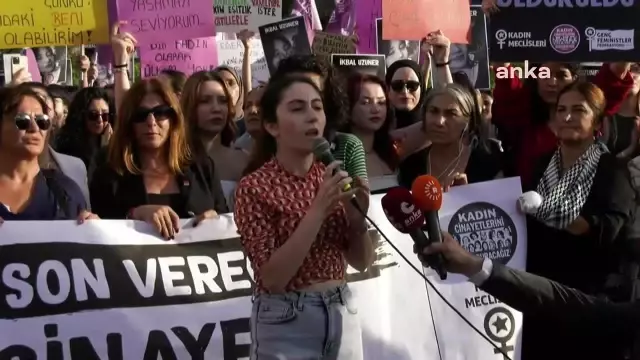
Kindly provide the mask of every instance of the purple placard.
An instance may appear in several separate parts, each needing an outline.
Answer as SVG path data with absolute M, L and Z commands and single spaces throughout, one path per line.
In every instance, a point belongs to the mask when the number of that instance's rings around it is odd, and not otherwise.
M 368 1 L 360 1 L 355 4 L 356 8 L 356 28 L 359 41 L 358 46 L 358 53 L 363 54 L 377 54 L 376 45 L 377 38 L 376 23 L 376 19 L 382 17 L 382 0 L 370 0 Z
M 188 75 L 198 71 L 209 71 L 215 69 L 218 64 L 216 38 L 210 37 L 179 41 L 158 42 L 148 45 L 140 47 L 141 73 L 142 78 L 157 76 L 164 69 L 168 69 L 180 71 Z
M 332 14 L 326 29 L 327 32 L 348 36 L 352 35 L 355 28 L 355 17 L 356 15 L 355 6 L 352 0 L 336 0 L 336 8 Z
M 191 39 L 215 36 L 215 26 L 213 9 L 213 0 L 183 1 L 148 1 L 116 0 L 118 20 L 129 22 L 124 26 L 124 30 L 130 32 L 142 46 L 160 41 L 178 41 L 184 39 Z
M 305 22 L 306 29 L 309 41 L 309 44 L 312 44 L 315 33 L 315 30 L 322 30 L 322 28 L 316 6 L 315 5 L 315 0 L 294 0 L 291 16 L 292 17 L 302 16 L 304 18 Z

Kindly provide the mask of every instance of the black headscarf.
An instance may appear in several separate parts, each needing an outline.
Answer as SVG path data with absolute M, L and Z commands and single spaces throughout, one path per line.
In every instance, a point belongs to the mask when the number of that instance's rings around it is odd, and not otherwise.
M 411 68 L 416 74 L 420 82 L 421 92 L 418 103 L 413 110 L 404 110 L 394 109 L 397 122 L 397 128 L 402 128 L 413 124 L 422 120 L 421 117 L 421 110 L 425 100 L 427 91 L 425 77 L 421 70 L 420 65 L 415 61 L 407 59 L 403 59 L 394 62 L 387 70 L 385 82 L 390 87 L 395 72 L 400 69 L 406 67 Z
M 411 68 L 416 74 L 419 80 L 421 88 L 421 93 L 417 104 L 411 111 L 394 109 L 396 120 L 396 127 L 399 129 L 422 121 L 423 107 L 427 94 L 425 78 L 418 63 L 412 60 L 404 59 L 396 61 L 390 65 L 387 70 L 385 82 L 390 86 L 393 76 L 398 69 L 406 67 Z M 399 175 L 398 180 L 400 185 L 409 188 L 416 177 L 427 173 L 427 149 L 416 152 L 407 158 L 399 165 Z

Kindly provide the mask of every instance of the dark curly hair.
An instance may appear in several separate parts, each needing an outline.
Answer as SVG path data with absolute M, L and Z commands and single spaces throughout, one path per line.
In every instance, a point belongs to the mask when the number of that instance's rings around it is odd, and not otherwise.
M 113 127 L 113 122 L 115 110 L 113 102 L 104 89 L 96 87 L 87 87 L 79 91 L 75 96 L 69 106 L 67 118 L 57 137 L 55 146 L 56 150 L 66 154 L 79 157 L 86 161 L 86 156 L 91 156 L 92 141 L 96 138 L 87 131 L 86 122 L 86 116 L 89 106 L 93 100 L 101 99 L 108 103 L 110 112 L 109 121 Z
M 313 87 L 322 97 L 322 93 L 315 83 L 307 77 L 299 75 L 294 75 L 290 76 L 285 76 L 270 80 L 260 101 L 260 106 L 262 117 L 262 130 L 256 140 L 256 144 L 253 148 L 249 162 L 243 173 L 243 177 L 255 171 L 267 162 L 276 154 L 277 148 L 276 139 L 269 134 L 264 128 L 264 124 L 269 123 L 275 123 L 278 121 L 277 114 L 277 109 L 282 100 L 283 93 L 292 86 L 298 83 L 307 84 Z M 335 129 L 335 125 L 332 119 L 327 114 L 326 118 L 325 133 L 327 127 Z M 324 98 L 322 103 L 326 104 Z
M 336 127 L 326 127 L 324 135 L 327 140 L 332 141 L 335 135 L 335 131 L 348 125 L 348 116 L 349 102 L 348 97 L 345 91 L 346 85 L 344 80 L 340 78 L 338 71 L 330 64 L 321 57 L 314 55 L 294 55 L 281 61 L 276 71 L 271 77 L 272 81 L 285 76 L 296 75 L 303 75 L 306 73 L 311 73 L 319 75 L 323 79 L 322 93 L 325 104 L 325 110 L 326 118 L 331 121 Z

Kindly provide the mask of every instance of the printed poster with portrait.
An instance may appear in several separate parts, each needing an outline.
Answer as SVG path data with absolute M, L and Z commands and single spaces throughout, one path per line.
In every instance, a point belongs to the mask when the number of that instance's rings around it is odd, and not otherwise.
M 55 47 L 51 46 L 34 48 L 33 48 L 39 71 L 42 77 L 42 81 L 45 85 L 56 84 L 63 84 L 66 82 L 67 52 L 67 46 L 59 46 Z
M 385 56 L 385 59 L 387 67 L 397 60 L 408 59 L 418 62 L 420 55 L 420 42 L 411 40 L 384 40 L 382 36 L 383 32 L 382 18 L 376 18 L 376 26 L 377 40 L 376 45 L 377 53 Z
M 273 74 L 282 60 L 293 55 L 310 55 L 312 52 L 305 25 L 304 17 L 298 16 L 259 27 L 259 33 L 268 67 L 270 74 Z
M 489 64 L 489 57 L 487 35 L 487 21 L 484 13 L 479 5 L 472 5 L 470 10 L 471 18 L 471 36 L 469 44 L 451 44 L 449 59 L 450 64 L 449 67 L 454 80 L 462 76 L 466 77 L 474 88 L 481 90 L 489 90 L 491 87 L 491 78 Z M 432 69 L 432 84 L 436 79 L 433 75 L 433 67 Z
M 500 0 L 496 2 L 500 10 L 491 15 L 489 38 L 491 50 L 491 61 L 500 62 L 547 62 L 551 61 L 564 62 L 595 62 L 640 61 L 640 40 L 635 37 L 640 16 L 639 0 L 609 1 L 605 2 L 587 1 L 578 1 L 574 7 L 564 6 L 565 2 L 557 1 L 528 1 L 525 7 L 520 5 L 525 3 L 513 0 Z
M 442 209 L 439 213 L 441 227 L 451 234 L 465 249 L 474 254 L 517 269 L 524 269 L 526 264 L 527 233 L 525 216 L 517 209 L 517 199 L 522 193 L 520 178 L 508 178 L 456 187 L 444 194 Z M 516 311 L 492 296 L 477 288 L 464 277 L 460 275 L 449 274 L 447 280 L 442 281 L 431 269 L 425 269 L 426 273 L 440 292 L 468 319 L 512 359 L 520 359 L 519 347 L 522 325 L 522 314 Z M 488 343 L 457 317 L 430 287 L 426 287 L 434 320 L 438 341 L 445 343 L 455 341 L 466 345 L 454 349 L 448 349 L 444 359 L 466 359 L 489 360 L 502 359 Z

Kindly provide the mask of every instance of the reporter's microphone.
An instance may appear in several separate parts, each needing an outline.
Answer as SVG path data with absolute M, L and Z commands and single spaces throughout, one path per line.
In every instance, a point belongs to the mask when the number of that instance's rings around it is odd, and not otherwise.
M 412 185 L 412 195 L 417 205 L 422 212 L 425 218 L 428 237 L 428 244 L 442 242 L 442 235 L 438 213 L 442 205 L 442 188 L 438 181 L 435 177 L 428 175 L 422 175 L 415 179 Z M 442 280 L 446 280 L 446 271 L 444 268 L 444 257 L 440 254 L 427 256 L 427 261 L 431 266 L 440 276 Z
M 429 241 L 422 229 L 425 220 L 424 216 L 416 205 L 410 192 L 402 187 L 397 187 L 388 191 L 381 200 L 381 205 L 388 220 L 399 232 L 410 235 L 417 247 L 421 249 L 429 245 Z
M 331 152 L 331 146 L 326 139 L 321 137 L 314 140 L 313 147 L 313 153 L 316 159 L 321 162 L 326 166 L 327 166 L 336 161 Z M 351 184 L 345 184 L 342 190 L 346 192 L 351 189 Z M 335 175 L 335 172 L 339 170 L 337 169 L 333 171 Z

